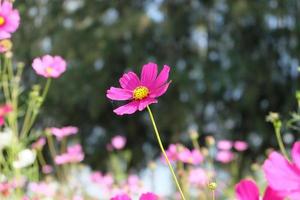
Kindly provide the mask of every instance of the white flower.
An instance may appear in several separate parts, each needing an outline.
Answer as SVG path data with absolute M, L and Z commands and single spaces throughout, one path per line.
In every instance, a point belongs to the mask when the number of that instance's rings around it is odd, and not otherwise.
M 21 151 L 18 154 L 18 158 L 17 160 L 13 162 L 13 167 L 17 169 L 26 167 L 34 163 L 34 162 L 36 158 L 36 152 L 33 150 L 27 149 L 25 149 Z
M 11 129 L 7 128 L 5 128 L 3 132 L 0 132 L 0 150 L 4 149 L 6 147 L 11 145 L 13 141 L 13 133 Z

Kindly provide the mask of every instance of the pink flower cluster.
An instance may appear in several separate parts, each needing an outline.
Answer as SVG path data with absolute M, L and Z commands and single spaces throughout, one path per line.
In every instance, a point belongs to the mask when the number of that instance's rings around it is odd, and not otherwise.
M 60 141 L 64 138 L 68 137 L 68 136 L 77 134 L 78 132 L 78 128 L 73 126 L 65 126 L 67 127 L 58 128 L 54 127 L 50 128 L 50 132 L 56 137 L 58 141 Z
M 180 161 L 187 164 L 197 165 L 203 162 L 204 158 L 204 157 L 199 150 L 196 149 L 190 150 L 181 144 L 171 144 L 166 151 L 167 156 L 169 160 L 174 162 L 179 161 Z M 163 157 L 162 159 L 164 159 Z
M 146 193 L 143 193 L 139 198 L 139 200 L 158 200 L 159 197 L 155 194 L 150 192 Z M 133 200 L 126 194 L 119 194 L 115 196 L 110 199 L 111 200 Z
M 77 144 L 76 145 L 70 146 L 67 148 L 67 152 L 60 155 L 57 155 L 55 158 L 55 162 L 57 165 L 61 165 L 69 163 L 76 163 L 81 162 L 84 158 L 84 153 L 83 153 L 81 145 Z
M 114 137 L 111 139 L 111 144 L 110 144 L 114 149 L 119 150 L 123 149 L 125 146 L 127 141 L 125 137 L 120 135 L 118 135 Z
M 5 121 L 4 122 L 4 117 L 10 112 L 12 111 L 12 107 L 9 105 L 8 104 L 0 106 L 0 126 L 1 126 L 3 125 Z
M 225 164 L 231 162 L 235 157 L 234 153 L 231 151 L 233 147 L 237 150 L 237 151 L 242 152 L 248 149 L 248 145 L 246 142 L 238 140 L 238 141 L 223 140 L 219 140 L 217 144 L 218 151 L 216 156 L 216 160 L 220 162 Z

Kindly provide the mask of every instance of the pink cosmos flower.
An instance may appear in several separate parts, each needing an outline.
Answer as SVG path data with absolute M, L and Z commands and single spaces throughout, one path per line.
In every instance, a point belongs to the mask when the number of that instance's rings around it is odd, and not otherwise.
M 34 149 L 41 150 L 46 143 L 46 141 L 45 137 L 40 137 L 37 141 L 32 144 L 31 147 Z
M 1 106 L 0 107 L 0 126 L 1 126 L 3 125 L 5 121 L 4 122 L 4 117 L 10 112 L 12 111 L 12 107 L 10 105 L 6 104 Z
M 171 163 L 172 162 L 173 162 L 178 160 L 178 150 L 179 144 L 170 144 L 167 150 L 166 151 L 167 156 Z M 162 158 L 162 160 L 165 160 L 165 158 Z
M 58 165 L 62 165 L 68 163 L 76 163 L 81 162 L 84 158 L 84 152 L 83 154 L 81 145 L 77 144 L 76 145 L 70 146 L 67 148 L 67 152 L 60 155 L 57 155 L 55 158 L 55 163 Z
M 65 126 L 67 127 L 58 128 L 54 127 L 50 128 L 51 133 L 55 136 L 56 136 L 57 140 L 61 141 L 64 138 L 68 136 L 77 134 L 78 132 L 78 128 L 73 126 Z
M 237 141 L 235 142 L 234 143 L 234 148 L 238 151 L 244 151 L 248 149 L 248 145 L 247 142 L 243 141 Z
M 263 166 L 264 173 L 270 187 L 277 192 L 284 196 L 289 198 L 291 200 L 300 200 L 300 141 L 294 143 L 291 153 L 292 157 L 292 162 L 290 162 L 284 158 L 284 156 L 277 152 L 272 152 L 264 163 Z
M 192 169 L 189 173 L 188 179 L 190 183 L 196 185 L 203 186 L 207 185 L 208 181 L 207 173 L 201 168 L 195 168 L 197 169 Z
M 220 162 L 225 164 L 230 162 L 234 159 L 234 155 L 231 151 L 223 150 L 221 151 L 219 151 L 216 156 L 216 160 Z
M 141 79 L 133 72 L 129 72 L 124 74 L 119 80 L 121 88 L 112 87 L 108 90 L 106 95 L 108 99 L 115 100 L 125 100 L 131 102 L 114 110 L 115 113 L 119 115 L 130 114 L 134 113 L 138 110 L 141 111 L 146 108 L 149 104 L 157 103 L 157 98 L 164 94 L 167 90 L 170 83 L 168 80 L 170 68 L 169 66 L 165 65 L 159 75 L 157 76 L 158 71 L 157 64 L 153 63 L 148 63 L 143 66 L 141 74 Z
M 245 180 L 240 181 L 235 187 L 235 191 L 237 200 L 258 200 L 260 199 L 259 190 L 255 182 L 251 180 L 243 179 Z M 262 200 L 282 200 L 285 198 L 280 197 L 276 192 L 269 187 L 266 188 L 268 189 L 266 189 L 263 197 Z
M 111 198 L 110 200 L 131 200 L 131 198 L 126 194 L 120 194 L 118 195 L 117 195 Z
M 197 165 L 201 163 L 204 159 L 203 155 L 197 150 L 195 149 L 191 151 L 189 149 L 185 148 L 179 152 L 178 155 L 178 159 L 184 163 L 189 164 Z
M 11 33 L 15 32 L 19 26 L 20 22 L 20 16 L 18 10 L 14 9 L 13 9 L 13 4 L 5 0 L 1 3 L 0 8 L 0 37 L 4 37 L 9 38 Z
M 32 66 L 36 73 L 46 78 L 58 78 L 66 70 L 67 66 L 66 62 L 63 58 L 59 56 L 55 56 L 45 55 L 46 56 L 35 58 L 33 61 Z
M 42 168 L 42 172 L 45 174 L 50 174 L 53 170 L 52 166 L 50 165 L 43 165 Z
M 5 182 L 1 183 L 0 184 L 0 194 L 5 197 L 9 196 L 10 193 L 13 188 L 11 183 Z
M 112 147 L 113 147 L 118 150 L 119 150 L 123 149 L 126 144 L 126 138 L 122 136 L 118 135 L 118 136 L 113 137 L 111 141 L 111 143 Z
M 47 197 L 53 197 L 55 194 L 55 189 L 48 184 L 43 182 L 38 183 L 34 182 L 33 182 L 29 184 L 29 187 L 31 191 L 37 194 Z
M 97 183 L 101 183 L 102 179 L 102 173 L 97 171 L 98 172 L 93 172 L 90 177 L 92 182 Z
M 155 194 L 150 192 L 146 192 L 148 193 L 144 193 L 140 196 L 139 200 L 158 200 L 159 197 Z
M 218 149 L 223 150 L 230 150 L 232 147 L 233 146 L 232 141 L 228 140 L 221 140 L 217 142 L 217 145 Z

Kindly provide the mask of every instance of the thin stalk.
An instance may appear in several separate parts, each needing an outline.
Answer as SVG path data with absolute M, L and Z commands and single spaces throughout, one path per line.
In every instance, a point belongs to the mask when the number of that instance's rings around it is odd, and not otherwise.
M 284 145 L 282 140 L 281 133 L 281 123 L 277 122 L 279 123 L 274 123 L 275 134 L 276 136 L 279 147 L 282 153 L 287 160 L 290 161 Z
M 152 112 L 149 106 L 147 106 L 147 109 L 153 126 L 157 140 L 159 144 L 161 150 L 170 170 L 174 181 L 179 191 L 182 198 L 182 200 L 185 200 L 185 197 L 183 192 L 181 188 L 177 178 L 175 174 L 174 170 L 169 160 L 165 151 L 161 140 L 160 135 L 157 128 Z

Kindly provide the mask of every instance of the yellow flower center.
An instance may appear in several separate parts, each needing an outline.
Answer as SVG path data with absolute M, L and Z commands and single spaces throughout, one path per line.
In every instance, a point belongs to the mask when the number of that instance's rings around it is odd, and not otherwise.
M 133 92 L 133 98 L 136 100 L 141 100 L 145 98 L 149 95 L 149 90 L 148 88 L 143 86 L 138 86 L 140 87 L 135 88 Z
M 1 16 L 0 17 L 0 26 L 4 24 L 5 22 L 5 18 Z
M 49 75 L 53 72 L 53 68 L 49 67 L 45 67 L 47 68 L 45 70 L 48 75 Z

